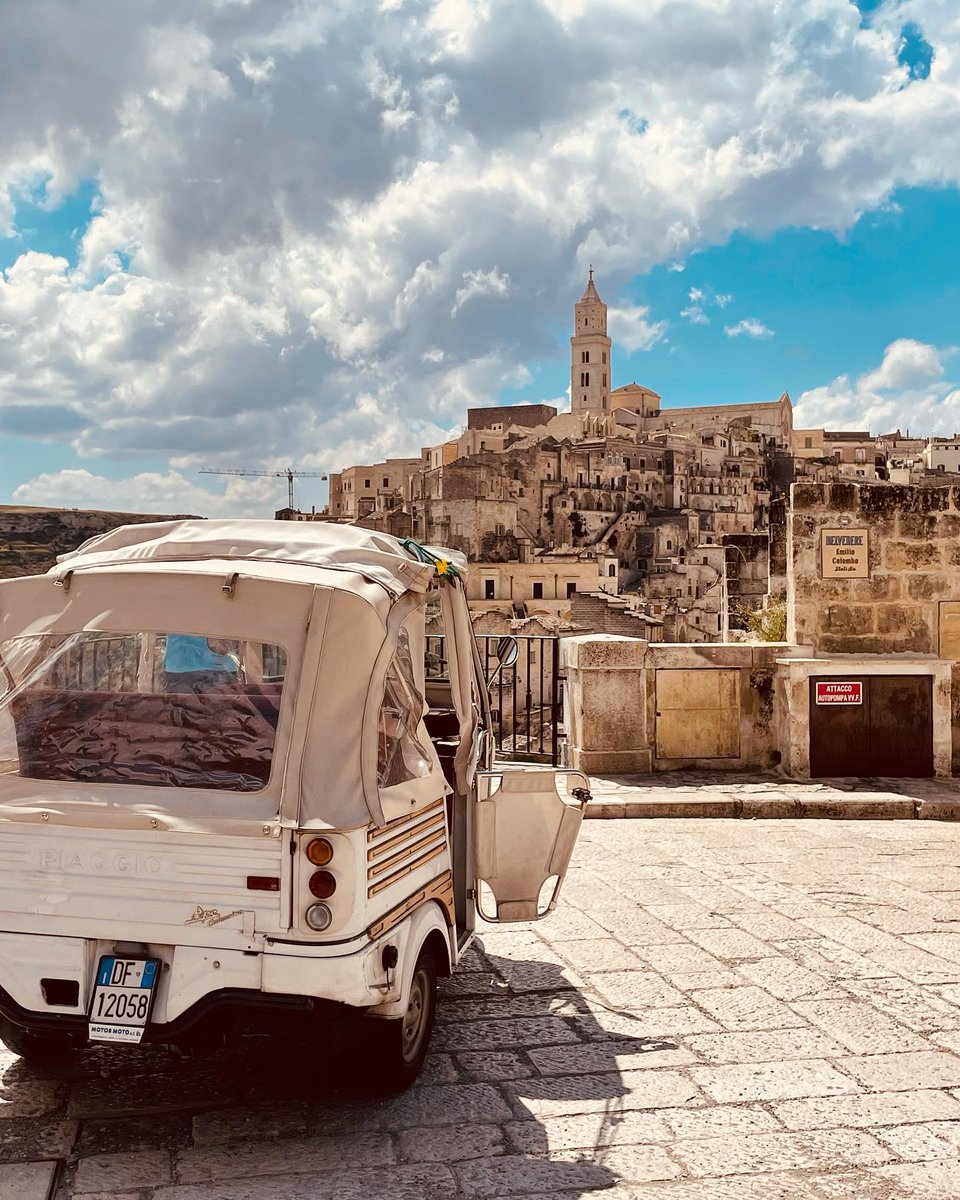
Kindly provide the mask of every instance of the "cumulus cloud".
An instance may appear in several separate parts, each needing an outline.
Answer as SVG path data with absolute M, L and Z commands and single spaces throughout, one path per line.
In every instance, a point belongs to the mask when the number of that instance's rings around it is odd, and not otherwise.
M 556 355 L 556 336 L 592 260 L 605 298 L 614 303 L 627 280 L 661 262 L 682 265 L 698 247 L 725 242 L 737 229 L 763 235 L 788 224 L 842 230 L 901 186 L 960 183 L 960 40 L 954 0 L 909 0 L 877 9 L 866 29 L 848 0 L 772 5 L 765 0 L 691 0 L 683 5 L 605 0 L 425 0 L 421 6 L 366 0 L 336 5 L 313 0 L 145 0 L 140 4 L 39 0 L 0 7 L 0 228 L 15 222 L 15 198 L 40 188 L 52 205 L 86 179 L 97 180 L 100 196 L 75 267 L 43 254 L 26 254 L 0 282 L 0 394 L 36 435 L 70 441 L 80 459 L 127 458 L 166 456 L 183 470 L 214 457 L 223 464 L 293 458 L 328 468 L 419 449 L 463 417 L 463 404 L 492 402 L 524 361 Z M 905 21 L 913 21 L 933 50 L 928 78 L 914 78 L 898 58 Z M 623 346 L 641 348 L 664 334 L 657 314 L 625 308 Z
M 878 391 L 894 389 L 905 390 L 925 387 L 942 378 L 945 370 L 940 351 L 930 345 L 911 339 L 898 339 L 886 347 L 880 367 L 862 377 L 861 385 L 865 390 Z
M 474 270 L 463 273 L 463 285 L 456 290 L 451 316 L 455 317 L 468 301 L 481 297 L 504 298 L 509 294 L 510 280 L 507 274 L 498 272 L 495 268 L 487 271 Z
M 733 325 L 724 327 L 724 333 L 729 337 L 745 336 L 756 339 L 766 339 L 774 336 L 773 331 L 757 318 L 749 317 L 741 320 Z
M 960 430 L 960 387 L 947 378 L 947 363 L 957 352 L 955 348 L 940 348 L 910 339 L 898 339 L 886 347 L 880 366 L 853 379 L 843 374 L 828 384 L 804 392 L 797 401 L 794 416 L 795 427 L 841 429 L 868 429 L 875 434 L 911 429 L 918 433 L 951 436 Z
M 646 306 L 608 306 L 608 332 L 615 348 L 623 349 L 630 353 L 641 350 L 648 350 L 664 338 L 667 326 L 665 321 L 651 321 L 649 317 L 650 309 Z
M 100 510 L 174 515 L 223 516 L 236 514 L 261 517 L 273 514 L 265 510 L 282 507 L 285 502 L 264 480 L 231 479 L 226 489 L 219 496 L 177 472 L 143 472 L 126 479 L 114 480 L 83 469 L 69 469 L 45 474 L 13 490 L 13 502 L 18 504 L 84 508 Z

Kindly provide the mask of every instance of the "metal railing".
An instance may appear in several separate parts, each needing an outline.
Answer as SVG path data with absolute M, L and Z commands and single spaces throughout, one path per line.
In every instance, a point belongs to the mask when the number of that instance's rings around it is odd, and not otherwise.
M 494 674 L 498 666 L 497 645 L 503 634 L 476 634 L 485 678 L 493 681 L 488 685 L 493 718 L 493 734 L 499 758 L 504 760 L 547 763 L 558 766 L 563 704 L 559 654 L 559 638 L 545 635 L 515 635 L 519 648 L 517 663 Z M 426 657 L 427 679 L 441 680 L 447 678 L 445 644 L 445 635 L 433 634 L 426 637 Z

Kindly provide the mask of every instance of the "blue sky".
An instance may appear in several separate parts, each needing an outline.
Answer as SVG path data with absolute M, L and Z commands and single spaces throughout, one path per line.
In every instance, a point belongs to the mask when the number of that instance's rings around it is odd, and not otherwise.
M 775 400 L 785 389 L 795 398 L 845 373 L 858 376 L 879 364 L 885 347 L 900 337 L 944 347 L 960 345 L 960 190 L 940 188 L 901 190 L 879 211 L 867 213 L 844 235 L 806 229 L 786 229 L 764 239 L 738 233 L 728 243 L 689 255 L 680 271 L 666 263 L 629 282 L 617 297 L 597 278 L 602 298 L 611 306 L 621 302 L 648 307 L 651 321 L 669 321 L 665 336 L 650 349 L 627 354 L 614 345 L 613 386 L 635 381 L 659 391 L 666 405 Z M 513 403 L 560 395 L 568 385 L 568 324 L 557 328 L 556 356 L 531 363 L 532 384 L 506 392 Z M 707 301 L 702 311 L 710 324 L 693 323 L 679 315 L 690 306 L 690 288 L 703 289 Z M 773 332 L 771 337 L 729 336 L 723 330 L 753 317 Z M 711 296 L 732 297 L 723 307 L 709 301 Z
M 953 188 L 899 190 L 881 210 L 865 214 L 845 235 L 807 229 L 786 229 L 764 239 L 736 233 L 725 245 L 705 248 L 678 262 L 661 264 L 612 293 L 599 275 L 597 281 L 607 304 L 645 306 L 652 322 L 667 322 L 666 333 L 651 349 L 630 353 L 614 344 L 613 386 L 636 380 L 660 392 L 666 405 L 772 400 L 786 389 L 794 399 L 842 374 L 859 375 L 877 366 L 888 344 L 903 337 L 949 349 L 960 343 L 960 191 Z M 89 182 L 52 209 L 32 202 L 17 209 L 18 236 L 0 240 L 0 269 L 10 266 L 26 249 L 64 256 L 75 267 L 78 242 L 99 202 L 96 187 Z M 78 466 L 70 443 L 19 437 L 4 446 L 2 502 L 10 503 L 15 488 L 38 475 Z M 576 291 L 568 296 L 569 320 L 556 326 L 554 351 L 549 358 L 528 360 L 531 383 L 519 388 L 504 387 L 495 398 L 504 403 L 534 402 L 563 395 L 569 379 L 568 342 Z M 130 473 L 130 459 L 101 457 L 94 463 L 97 474 L 119 481 Z M 305 478 L 298 486 L 298 503 L 324 503 L 326 485 Z M 759 321 L 773 336 L 730 336 L 723 331 L 748 317 Z M 709 323 L 692 322 L 679 314 L 691 308 L 690 289 L 704 292 L 703 315 Z M 163 472 L 168 460 L 162 456 L 139 455 L 137 472 Z M 715 297 L 730 297 L 721 307 Z
M 657 8 L 625 0 L 425 0 L 332 6 L 321 0 L 172 0 L 160 10 L 129 4 L 91 12 L 69 0 L 47 0 L 41 8 L 0 4 L 0 462 L 0 502 L 266 516 L 285 498 L 284 481 L 203 476 L 200 467 L 329 470 L 416 452 L 455 433 L 470 405 L 566 399 L 572 310 L 591 262 L 611 315 L 614 385 L 636 380 L 660 392 L 666 405 L 770 400 L 789 390 L 804 424 L 952 434 L 960 421 L 960 7 L 955 0 L 686 0 Z M 298 501 L 323 504 L 324 484 L 304 479 Z

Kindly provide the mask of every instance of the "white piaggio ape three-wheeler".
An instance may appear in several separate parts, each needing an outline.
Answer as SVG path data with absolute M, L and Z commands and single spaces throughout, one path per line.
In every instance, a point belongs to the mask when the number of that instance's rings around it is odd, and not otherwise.
M 492 768 L 490 705 L 464 593 L 462 558 L 364 530 L 325 523 L 200 520 L 127 526 L 90 540 L 44 575 L 0 582 L 0 1035 L 15 1052 L 40 1059 L 98 1042 L 204 1044 L 248 1017 L 309 1012 L 309 1020 L 364 1015 L 384 1088 L 403 1088 L 416 1077 L 428 1048 L 439 976 L 452 972 L 474 933 L 478 905 L 487 921 L 530 921 L 552 909 L 574 846 L 587 796 L 587 779 L 573 772 Z M 443 678 L 424 678 L 427 604 L 440 612 L 446 669 Z M 504 638 L 500 656 L 508 663 L 517 645 Z

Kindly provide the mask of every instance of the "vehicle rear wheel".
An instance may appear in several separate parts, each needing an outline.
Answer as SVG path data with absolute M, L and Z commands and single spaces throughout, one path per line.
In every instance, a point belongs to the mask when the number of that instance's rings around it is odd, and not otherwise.
M 0 1017 L 0 1038 L 9 1049 L 29 1063 L 39 1065 L 53 1065 L 59 1063 L 76 1049 L 73 1039 L 66 1035 L 35 1033 L 15 1024 L 5 1017 Z
M 368 1018 L 372 1033 L 371 1076 L 376 1091 L 387 1094 L 403 1091 L 415 1081 L 421 1069 L 428 1050 L 436 1012 L 437 994 L 437 971 L 433 951 L 425 946 L 420 952 L 414 969 L 407 1008 L 402 1017 L 388 1020 Z

